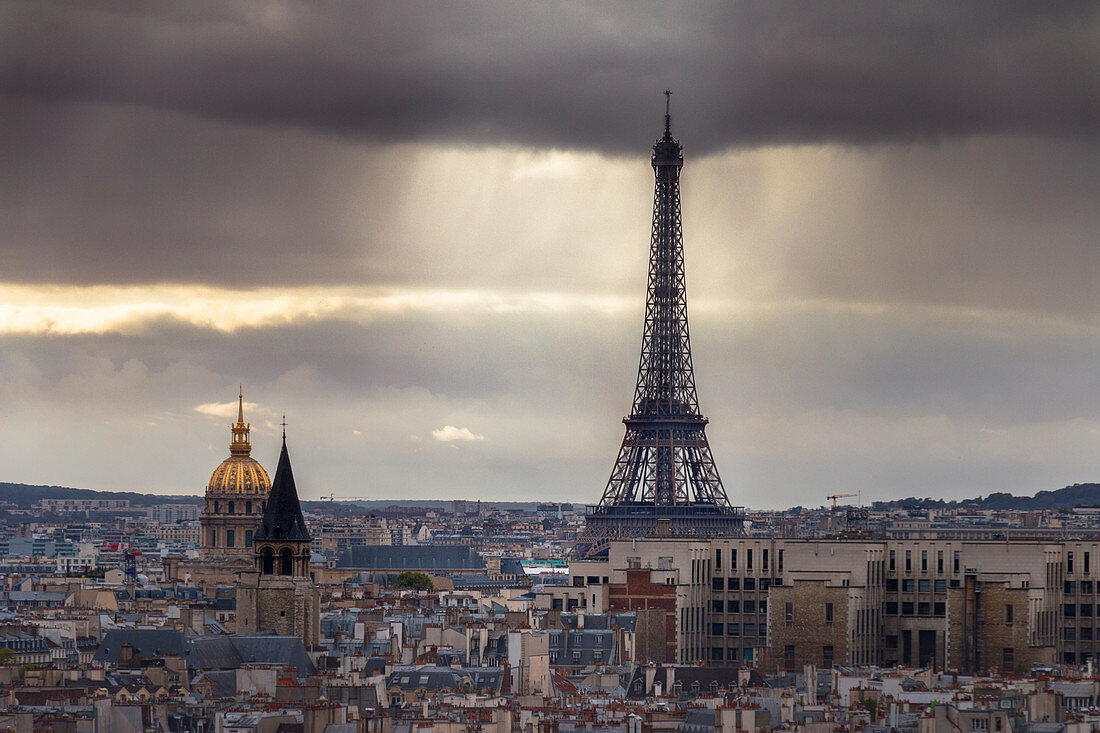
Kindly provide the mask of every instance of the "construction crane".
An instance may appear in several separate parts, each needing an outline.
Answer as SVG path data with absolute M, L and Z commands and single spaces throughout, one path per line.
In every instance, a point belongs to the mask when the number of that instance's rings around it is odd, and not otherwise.
M 859 494 L 846 493 L 842 494 L 838 494 L 830 495 L 825 498 L 832 501 L 832 511 L 836 511 L 838 507 L 837 500 L 840 498 L 857 497 Z

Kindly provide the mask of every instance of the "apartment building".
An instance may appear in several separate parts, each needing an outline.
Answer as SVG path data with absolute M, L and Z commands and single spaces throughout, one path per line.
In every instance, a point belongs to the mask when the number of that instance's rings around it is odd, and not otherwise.
M 1078 664 L 1100 656 L 1100 633 L 1096 623 L 1100 609 L 1100 541 L 1066 540 L 854 539 L 730 538 L 714 539 L 660 537 L 612 543 L 607 559 L 570 563 L 570 585 L 541 591 L 535 606 L 550 609 L 582 608 L 591 611 L 641 611 L 637 647 L 640 659 L 686 663 L 750 663 L 772 670 L 795 670 L 808 663 L 826 668 L 836 665 L 911 665 L 968 672 L 1017 671 L 1038 663 Z

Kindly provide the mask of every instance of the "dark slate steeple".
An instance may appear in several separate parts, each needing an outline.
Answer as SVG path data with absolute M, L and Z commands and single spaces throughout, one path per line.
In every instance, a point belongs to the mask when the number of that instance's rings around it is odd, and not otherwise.
M 281 452 L 271 489 L 260 526 L 253 539 L 257 541 L 285 540 L 309 542 L 311 538 L 303 517 L 293 476 L 284 434 Z

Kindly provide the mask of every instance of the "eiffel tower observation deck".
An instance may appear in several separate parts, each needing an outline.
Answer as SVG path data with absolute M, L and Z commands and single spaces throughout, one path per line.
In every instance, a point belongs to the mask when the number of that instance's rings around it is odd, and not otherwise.
M 722 485 L 705 432 L 709 420 L 700 413 L 690 350 L 682 234 L 679 177 L 683 164 L 682 145 L 671 136 L 670 94 L 666 92 L 665 134 L 653 145 L 652 164 L 655 174 L 655 186 L 646 309 L 637 382 L 631 414 L 623 420 L 627 430 L 600 504 L 588 508 L 585 527 L 572 552 L 573 559 L 593 559 L 605 556 L 611 541 L 654 536 L 709 537 L 741 535 L 744 517 L 743 508 L 732 506 Z

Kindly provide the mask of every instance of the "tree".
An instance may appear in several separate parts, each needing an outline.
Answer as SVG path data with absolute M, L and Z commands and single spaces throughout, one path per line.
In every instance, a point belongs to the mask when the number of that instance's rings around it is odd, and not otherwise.
M 395 583 L 395 587 L 417 590 L 430 591 L 434 590 L 434 585 L 429 577 L 425 574 L 421 572 L 409 571 L 404 571 L 398 577 Z

